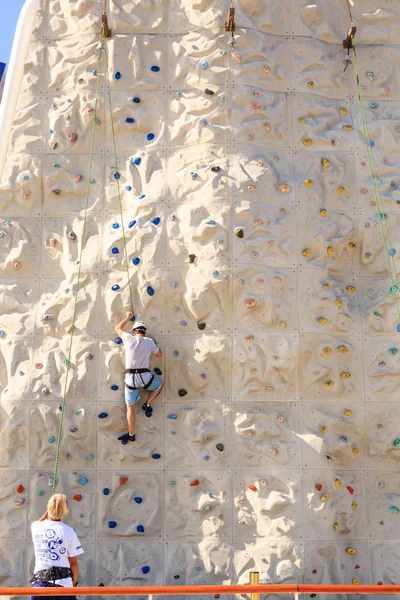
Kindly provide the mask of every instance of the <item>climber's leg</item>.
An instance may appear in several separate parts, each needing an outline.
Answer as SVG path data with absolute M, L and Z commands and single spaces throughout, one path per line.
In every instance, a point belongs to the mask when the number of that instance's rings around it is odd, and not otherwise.
M 151 417 L 153 409 L 151 406 L 151 404 L 153 401 L 159 394 L 163 388 L 164 384 L 162 380 L 158 376 L 154 375 L 154 378 L 150 386 L 147 388 L 150 392 L 147 400 L 142 407 L 143 410 L 145 410 L 146 417 Z
M 125 387 L 125 400 L 127 407 L 127 413 L 128 433 L 122 435 L 118 437 L 118 440 L 123 441 L 135 441 L 135 404 L 140 398 L 139 389 L 131 390 Z

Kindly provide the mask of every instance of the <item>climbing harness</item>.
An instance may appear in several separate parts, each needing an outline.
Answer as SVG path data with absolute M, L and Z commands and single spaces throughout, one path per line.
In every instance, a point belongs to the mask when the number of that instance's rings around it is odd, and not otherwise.
M 57 437 L 57 441 L 55 463 L 53 474 L 52 489 L 52 494 L 54 494 L 57 486 L 57 477 L 59 465 L 61 445 L 62 430 L 65 411 L 73 344 L 78 302 L 78 297 L 80 289 L 82 264 L 83 252 L 86 234 L 90 190 L 92 182 L 92 173 L 96 126 L 100 123 L 97 115 L 99 100 L 100 77 L 102 72 L 103 60 L 103 50 L 105 57 L 105 66 L 107 85 L 108 100 L 113 144 L 115 173 L 119 173 L 118 171 L 115 132 L 112 110 L 112 105 L 110 84 L 108 72 L 109 65 L 105 26 L 103 26 L 101 33 L 101 41 L 99 45 L 99 51 L 95 99 L 90 146 L 90 155 L 88 176 L 81 241 L 78 264 L 77 281 L 75 288 L 74 302 L 67 359 L 65 361 L 66 369 L 62 400 L 60 408 L 60 419 Z M 122 232 L 128 289 L 131 312 L 133 312 L 133 302 L 132 289 L 130 281 L 129 266 L 127 247 L 123 217 L 122 201 L 119 182 L 119 178 L 114 177 L 116 181 Z
M 363 134 L 366 146 L 367 157 L 375 203 L 377 207 L 377 216 L 380 229 L 389 277 L 391 285 L 389 290 L 394 299 L 398 321 L 397 327 L 397 331 L 400 332 L 400 308 L 398 295 L 399 291 L 399 283 L 394 258 L 396 251 L 392 245 L 387 220 L 387 216 L 384 210 L 383 201 L 372 148 L 374 144 L 370 137 L 367 120 L 365 112 L 358 67 L 356 48 L 354 37 L 356 30 L 352 18 L 350 4 L 350 0 L 347 0 L 351 22 L 350 30 L 347 38 L 342 44 L 351 44 L 347 46 L 348 54 L 351 46 L 353 57 L 356 76 L 357 93 L 359 103 Z
M 123 374 L 132 374 L 133 376 L 133 382 L 135 386 L 135 375 L 140 375 L 141 380 L 143 384 L 142 386 L 137 386 L 133 387 L 128 385 L 125 382 L 125 386 L 130 390 L 136 390 L 140 388 L 138 387 L 143 387 L 143 389 L 148 389 L 152 383 L 154 379 L 154 375 L 152 373 L 150 379 L 148 383 L 146 385 L 145 383 L 142 376 L 141 375 L 144 373 L 151 373 L 150 369 L 146 368 L 142 368 L 138 369 L 126 369 Z
M 64 567 L 52 566 L 51 568 L 42 570 L 34 573 L 33 577 L 30 581 L 31 584 L 37 581 L 53 582 L 54 585 L 56 580 L 65 578 L 72 577 L 72 572 L 70 568 Z

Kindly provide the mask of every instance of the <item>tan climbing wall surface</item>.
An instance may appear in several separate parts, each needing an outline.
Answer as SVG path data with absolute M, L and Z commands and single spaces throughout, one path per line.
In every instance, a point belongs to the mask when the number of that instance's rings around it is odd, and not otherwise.
M 236 48 L 231 49 L 224 29 L 228 0 L 109 0 L 108 13 L 113 35 L 107 46 L 118 165 L 114 160 L 106 80 L 98 64 L 102 1 L 43 0 L 33 33 L 0 192 L 0 432 L 0 584 L 26 585 L 33 564 L 28 524 L 41 513 L 50 494 L 80 250 L 84 246 L 60 458 L 59 488 L 70 497 L 71 519 L 85 549 L 80 581 L 89 585 L 247 583 L 250 570 L 259 569 L 262 582 L 311 583 L 400 583 L 400 411 L 398 401 L 400 342 L 362 131 L 353 63 L 344 73 L 342 40 L 350 27 L 345 0 L 326 0 L 314 4 L 304 0 L 236 0 Z M 400 186 L 400 6 L 395 0 L 356 0 L 354 9 L 361 85 L 392 247 L 399 248 Z M 125 431 L 123 388 L 123 349 L 113 330 L 130 306 L 115 172 L 119 173 L 134 309 L 164 350 L 164 359 L 153 362 L 167 383 L 150 420 L 137 409 L 137 441 L 124 446 L 115 438 Z M 89 173 L 91 134 L 97 83 L 99 94 L 93 168 Z M 87 230 L 82 240 L 84 208 L 89 177 Z

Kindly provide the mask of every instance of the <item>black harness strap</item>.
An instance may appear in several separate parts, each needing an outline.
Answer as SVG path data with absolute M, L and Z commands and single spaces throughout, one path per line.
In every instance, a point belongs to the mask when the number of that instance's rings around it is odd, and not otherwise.
M 146 385 L 143 379 L 142 374 L 143 373 L 151 373 L 150 369 L 145 368 L 141 368 L 143 369 L 126 369 L 124 373 L 127 374 L 140 375 L 141 381 L 142 379 L 143 389 L 148 389 L 149 387 L 152 383 L 154 379 L 154 375 L 152 373 L 150 379 Z M 125 386 L 130 390 L 136 390 L 139 388 L 130 386 L 125 383 Z M 134 383 L 135 382 L 135 378 L 133 378 Z
M 35 573 L 30 583 L 33 583 L 37 581 L 44 581 L 51 582 L 55 583 L 55 580 L 67 578 L 68 577 L 72 577 L 72 572 L 70 568 L 53 566 L 53 567 L 39 571 Z

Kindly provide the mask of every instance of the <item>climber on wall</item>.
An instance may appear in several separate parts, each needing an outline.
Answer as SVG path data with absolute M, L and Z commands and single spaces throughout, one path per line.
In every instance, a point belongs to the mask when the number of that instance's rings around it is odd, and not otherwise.
M 82 554 L 83 550 L 75 531 L 70 527 L 62 523 L 62 519 L 68 512 L 67 497 L 62 494 L 55 494 L 50 497 L 47 506 L 47 510 L 39 520 L 32 523 L 31 529 L 35 555 L 35 562 L 34 575 L 31 581 L 33 587 L 76 587 L 78 583 L 78 555 Z M 76 600 L 74 595 L 62 597 L 68 600 Z M 40 596 L 31 596 L 31 600 L 40 600 Z M 52 600 L 56 600 L 58 596 L 46 596 Z
M 145 411 L 146 417 L 151 417 L 153 409 L 151 404 L 156 397 L 161 391 L 163 386 L 163 382 L 157 375 L 153 375 L 149 368 L 149 363 L 151 354 L 155 354 L 158 358 L 162 358 L 162 353 L 153 339 L 146 336 L 146 325 L 141 321 L 136 321 L 133 326 L 132 335 L 123 331 L 127 323 L 132 319 L 133 315 L 130 311 L 124 320 L 117 325 L 115 330 L 122 339 L 125 347 L 125 400 L 127 408 L 128 433 L 119 436 L 118 440 L 125 441 L 135 441 L 135 404 L 140 398 L 139 390 L 141 388 L 151 391 L 146 401 L 141 408 Z

